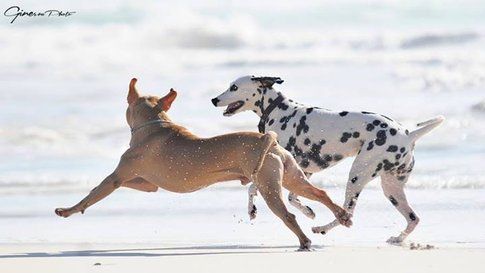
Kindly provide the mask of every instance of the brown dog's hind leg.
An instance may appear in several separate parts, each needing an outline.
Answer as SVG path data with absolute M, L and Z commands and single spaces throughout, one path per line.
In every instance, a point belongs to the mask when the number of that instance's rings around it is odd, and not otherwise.
M 56 214 L 61 217 L 68 217 L 73 214 L 79 212 L 83 213 L 88 207 L 96 203 L 110 194 L 122 185 L 122 180 L 114 173 L 113 173 L 107 177 L 96 187 L 83 199 L 77 204 L 72 207 L 68 208 L 58 208 L 54 210 Z
M 343 209 L 338 205 L 333 202 L 324 190 L 319 189 L 313 186 L 307 179 L 304 173 L 299 167 L 293 157 L 285 153 L 285 167 L 283 179 L 283 186 L 291 192 L 299 196 L 301 196 L 311 200 L 318 201 L 322 203 L 330 209 L 341 224 L 348 227 L 352 225 L 351 215 Z
M 283 165 L 279 157 L 271 153 L 266 156 L 263 165 L 255 178 L 255 182 L 260 193 L 273 213 L 278 216 L 293 233 L 299 238 L 300 244 L 300 250 L 307 250 L 311 247 L 311 242 L 298 225 L 295 215 L 288 211 L 283 201 L 281 189 L 281 182 L 283 171 Z

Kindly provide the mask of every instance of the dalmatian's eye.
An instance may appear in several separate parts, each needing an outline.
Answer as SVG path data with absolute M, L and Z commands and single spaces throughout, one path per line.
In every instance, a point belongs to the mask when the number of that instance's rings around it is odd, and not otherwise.
M 230 91 L 234 91 L 232 92 L 237 91 L 238 87 L 235 85 L 233 85 L 230 87 Z

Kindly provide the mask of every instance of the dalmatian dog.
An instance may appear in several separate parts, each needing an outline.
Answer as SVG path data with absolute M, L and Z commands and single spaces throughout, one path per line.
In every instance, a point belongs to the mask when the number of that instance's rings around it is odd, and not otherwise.
M 413 231 L 419 222 L 419 218 L 408 203 L 404 190 L 404 186 L 413 170 L 415 141 L 439 125 L 444 121 L 444 117 L 440 116 L 417 124 L 417 128 L 412 131 L 405 128 L 398 122 L 384 115 L 370 112 L 334 111 L 322 108 L 302 105 L 288 98 L 273 88 L 274 84 L 280 84 L 284 81 L 278 77 L 263 77 L 245 76 L 237 79 L 230 84 L 228 89 L 211 101 L 217 107 L 228 106 L 222 115 L 231 116 L 243 111 L 252 111 L 260 117 L 258 128 L 260 132 L 274 131 L 278 134 L 278 143 L 291 152 L 308 177 L 315 173 L 334 166 L 347 157 L 355 157 L 347 181 L 344 207 L 353 214 L 359 195 L 366 184 L 377 177 L 381 177 L 381 185 L 385 196 L 391 203 L 406 219 L 407 227 L 397 236 L 389 238 L 388 243 L 399 244 Z M 310 218 L 314 218 L 315 214 L 308 206 L 303 205 L 295 194 L 290 193 L 288 197 L 290 203 Z M 256 208 L 252 202 L 257 190 L 253 183 L 249 189 L 249 199 L 248 212 L 252 220 L 256 215 Z M 312 228 L 312 232 L 324 234 L 340 224 L 335 220 L 329 224 Z

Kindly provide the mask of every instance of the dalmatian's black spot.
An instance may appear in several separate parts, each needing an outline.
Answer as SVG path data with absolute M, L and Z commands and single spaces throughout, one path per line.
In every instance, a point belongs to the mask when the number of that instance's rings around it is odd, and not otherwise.
M 252 95 L 254 98 L 256 94 L 254 93 Z
M 384 166 L 384 170 L 388 171 L 392 169 L 394 166 L 395 165 L 386 159 L 383 160 Z
M 294 155 L 297 156 L 303 156 L 304 154 L 302 150 L 303 149 L 301 149 L 297 146 L 296 145 L 293 147 L 294 151 Z
M 275 101 L 271 98 L 268 99 L 268 104 L 272 104 L 273 101 Z
M 347 142 L 350 137 L 352 137 L 352 134 L 347 132 L 344 132 L 342 135 L 342 137 L 340 139 L 341 142 L 343 143 Z
M 285 130 L 289 121 L 296 115 L 297 111 L 295 110 L 293 113 L 287 116 L 282 117 L 279 122 L 282 123 L 283 123 L 281 127 L 281 130 Z
M 324 155 L 323 159 L 326 161 L 332 161 L 332 156 L 328 154 L 327 154 L 325 155 Z
M 375 120 L 371 123 L 375 126 L 378 126 L 381 122 L 382 121 L 376 120 Z
M 321 145 L 323 145 L 327 142 L 323 139 L 319 141 L 320 146 Z
M 349 113 L 347 111 L 343 111 L 338 114 L 342 117 L 343 117 L 347 115 Z
M 391 128 L 389 132 L 390 132 L 390 134 L 394 136 L 395 134 L 396 136 L 397 130 L 393 128 Z
M 361 192 L 359 192 L 355 194 L 355 198 L 357 199 L 359 197 L 360 193 Z
M 387 128 L 388 126 L 388 124 L 387 123 L 384 123 L 380 124 L 380 127 L 383 128 Z
M 289 107 L 288 105 L 283 102 L 282 101 L 279 105 L 278 103 L 278 108 L 283 110 L 284 111 L 288 109 Z
M 295 128 L 296 127 L 296 123 L 293 123 L 293 128 Z
M 396 157 L 396 161 L 397 160 L 401 158 L 401 154 L 396 154 L 395 159 Z
M 307 115 L 308 114 L 309 114 L 315 109 L 312 107 L 308 108 L 306 110 Z
M 406 164 L 405 163 L 401 164 L 398 168 L 398 170 L 403 170 L 405 168 Z
M 398 203 L 396 199 L 391 195 L 390 197 L 389 195 L 389 199 L 392 204 L 392 205 L 397 206 L 398 206 Z
M 376 171 L 377 172 L 381 170 L 383 166 L 383 163 L 379 163 L 377 166 Z
M 376 114 L 372 112 L 363 111 L 360 113 L 370 115 L 372 114 Z
M 379 130 L 376 135 L 377 137 L 376 141 L 375 139 L 375 144 L 379 146 L 381 146 L 385 144 L 386 142 L 387 137 L 386 135 L 386 131 L 384 130 Z
M 396 152 L 398 150 L 398 146 L 394 145 L 390 145 L 386 151 L 389 152 Z
M 378 174 L 374 173 L 373 172 L 372 177 L 376 177 L 376 175 Z
M 250 214 L 253 215 L 257 213 L 257 209 L 255 205 L 254 204 L 251 210 Z
M 261 101 L 257 100 L 259 101 L 257 101 L 253 104 L 257 107 L 259 107 L 261 103 Z
M 400 148 L 400 152 L 403 153 L 405 151 L 405 147 L 401 147 L 403 148 Z
M 400 181 L 404 181 L 406 178 L 406 176 L 399 176 L 398 179 Z
M 323 168 L 327 168 L 329 166 L 328 162 L 324 159 L 320 157 L 320 151 L 322 147 L 322 145 L 318 144 L 312 144 L 310 151 L 311 152 L 308 152 L 306 156 L 311 160 L 316 163 L 319 167 Z
M 405 132 L 406 135 L 409 135 L 409 130 L 406 129 Z
M 306 145 L 309 145 L 311 142 L 309 138 L 307 138 L 304 140 L 304 144 Z
M 285 149 L 291 152 L 293 147 L 295 146 L 296 142 L 296 138 L 295 138 L 291 136 L 288 141 L 287 145 L 286 145 Z
M 398 166 L 400 164 L 397 160 L 394 164 L 396 166 Z
M 348 209 L 351 209 L 354 205 L 354 201 L 352 198 L 349 202 L 348 207 Z
M 274 119 L 271 119 L 268 124 L 270 126 L 274 123 Z
M 374 130 L 375 126 L 372 124 L 367 124 L 366 129 L 367 131 L 371 131 Z
M 358 132 L 354 132 L 352 135 L 353 138 L 358 138 L 360 135 L 360 133 Z
M 417 221 L 415 220 L 417 219 L 415 214 L 412 212 L 409 214 L 409 218 L 413 221 Z
M 373 149 L 374 145 L 373 141 L 370 141 L 368 144 L 367 149 L 368 151 Z
M 355 178 L 354 176 L 351 180 L 352 183 L 355 183 L 358 179 L 357 175 Z
M 334 160 L 336 161 L 340 161 L 343 157 L 343 156 L 339 154 L 335 154 L 333 157 Z
M 299 165 L 304 168 L 307 168 L 308 167 L 310 162 L 309 161 L 308 159 L 303 159 L 300 163 Z
M 306 123 L 306 116 L 302 116 L 298 125 L 297 126 L 296 131 L 296 135 L 299 136 L 303 130 L 304 133 L 307 133 L 309 129 L 309 127 Z

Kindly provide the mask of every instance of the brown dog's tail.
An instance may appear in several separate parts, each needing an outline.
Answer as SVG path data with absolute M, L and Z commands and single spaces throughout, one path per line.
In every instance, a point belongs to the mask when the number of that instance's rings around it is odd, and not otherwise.
M 261 151 L 260 156 L 257 163 L 252 175 L 253 176 L 254 176 L 258 173 L 262 166 L 265 158 L 268 151 L 272 146 L 276 144 L 277 133 L 273 132 L 274 131 L 269 131 L 261 137 L 262 142 L 261 147 Z

